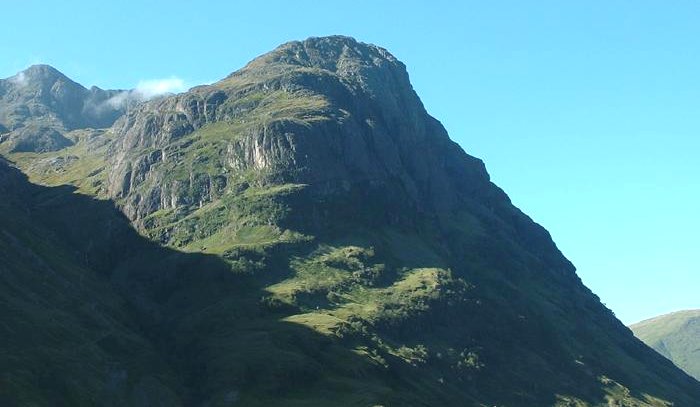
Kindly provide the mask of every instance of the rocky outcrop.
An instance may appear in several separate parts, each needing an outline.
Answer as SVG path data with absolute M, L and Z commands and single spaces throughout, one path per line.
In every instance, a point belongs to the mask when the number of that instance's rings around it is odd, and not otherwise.
M 42 152 L 55 151 L 75 144 L 59 132 L 51 127 L 30 125 L 19 129 L 13 132 L 7 137 L 10 145 L 9 152 Z

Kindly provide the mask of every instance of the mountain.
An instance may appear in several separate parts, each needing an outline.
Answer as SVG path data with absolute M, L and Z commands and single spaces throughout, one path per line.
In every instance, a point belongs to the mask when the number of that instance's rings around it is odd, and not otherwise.
M 425 108 L 411 86 L 405 66 L 384 49 L 340 35 L 286 43 L 216 83 L 133 106 L 104 131 L 80 133 L 73 144 L 55 151 L 19 153 L 0 143 L 0 150 L 12 164 L 4 166 L 16 185 L 5 191 L 32 190 L 8 202 L 7 214 L 25 211 L 27 215 L 0 217 L 0 226 L 47 264 L 65 260 L 67 267 L 52 266 L 58 279 L 70 270 L 81 270 L 78 277 L 66 275 L 64 285 L 43 279 L 39 266 L 5 268 L 2 275 L 19 281 L 0 289 L 21 293 L 41 289 L 75 301 L 57 302 L 55 317 L 45 305 L 30 319 L 8 317 L 13 309 L 1 309 L 3 328 L 23 333 L 4 337 L 13 354 L 0 354 L 3 405 L 47 404 L 50 399 L 66 405 L 145 405 L 228 406 L 610 406 L 693 406 L 700 398 L 700 384 L 641 342 L 580 281 L 572 264 L 560 253 L 547 231 L 513 206 L 506 194 L 490 181 L 484 163 L 464 152 Z M 27 341 L 41 323 L 49 323 L 48 335 Z M 39 294 L 19 298 L 15 309 L 26 309 Z M 82 275 L 95 287 L 74 288 Z M 40 372 L 41 363 L 54 369 L 50 380 Z M 92 347 L 74 347 L 78 339 Z M 35 228 L 33 236 L 16 237 Z
M 34 65 L 14 76 L 0 81 L 0 133 L 8 133 L 0 141 L 8 141 L 12 146 L 11 152 L 37 152 L 54 151 L 72 145 L 73 141 L 65 134 L 72 130 L 83 128 L 101 128 L 110 127 L 116 119 L 124 113 L 126 104 L 122 98 L 116 97 L 126 92 L 117 90 L 105 90 L 95 87 L 87 89 L 71 80 L 51 66 L 45 65 Z
M 673 362 L 692 376 L 700 380 L 700 310 L 687 310 L 675 312 L 646 320 L 630 326 L 636 336 L 658 352 Z

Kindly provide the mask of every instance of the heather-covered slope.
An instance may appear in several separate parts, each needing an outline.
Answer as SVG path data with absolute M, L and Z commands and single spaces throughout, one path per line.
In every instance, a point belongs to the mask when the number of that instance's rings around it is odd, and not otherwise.
M 105 273 L 113 289 L 129 303 L 143 333 L 166 360 L 182 386 L 174 391 L 186 405 L 329 405 L 406 405 L 601 406 L 613 403 L 635 406 L 691 405 L 700 398 L 700 385 L 632 336 L 579 280 L 573 267 L 559 251 L 546 231 L 512 205 L 504 192 L 490 182 L 483 164 L 452 142 L 439 122 L 428 115 L 410 84 L 404 66 L 384 49 L 344 37 L 326 37 L 285 44 L 217 83 L 141 105 L 121 117 L 109 131 L 82 135 L 74 145 L 52 153 L 6 153 L 36 182 L 53 185 L 73 183 L 81 192 L 113 200 L 142 235 L 167 247 L 162 253 L 125 250 Z
M 700 310 L 686 310 L 664 315 L 643 321 L 630 326 L 635 335 L 651 347 L 672 361 L 678 366 L 700 381 Z

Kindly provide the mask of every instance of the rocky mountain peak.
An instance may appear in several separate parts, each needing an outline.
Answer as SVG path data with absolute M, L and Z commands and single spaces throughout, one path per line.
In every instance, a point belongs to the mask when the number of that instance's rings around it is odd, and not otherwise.
M 181 205 L 191 199 L 206 202 L 211 199 L 210 189 L 188 188 L 205 192 L 205 197 L 198 193 L 189 199 L 179 198 L 183 182 L 158 182 L 156 193 L 146 184 L 159 177 L 154 174 L 170 154 L 183 154 L 180 144 L 186 140 L 208 138 L 211 128 L 217 128 L 217 154 L 206 158 L 226 172 L 242 173 L 253 169 L 264 171 L 266 179 L 307 184 L 318 190 L 329 193 L 370 183 L 377 185 L 388 183 L 405 195 L 407 204 L 422 207 L 451 207 L 459 201 L 457 195 L 470 194 L 489 185 L 489 179 L 480 161 L 467 155 L 449 139 L 442 125 L 427 113 L 412 87 L 404 65 L 383 48 L 362 43 L 348 37 L 332 36 L 287 43 L 252 61 L 242 69 L 213 85 L 196 88 L 186 93 L 145 104 L 122 118 L 114 127 L 119 136 L 112 155 L 113 162 L 109 185 L 110 196 L 127 198 L 126 212 L 133 218 L 138 219 L 160 209 Z M 466 160 L 470 165 L 452 166 L 453 160 Z M 159 153 L 141 153 L 155 148 Z
M 54 68 L 48 65 L 34 65 L 3 81 L 7 90 L 1 95 L 3 100 L 8 106 L 3 109 L 3 115 L 15 113 L 27 107 L 36 109 L 51 110 L 60 110 L 67 111 L 73 109 L 87 91 L 84 87 L 70 79 Z M 21 117 L 14 120 L 6 118 L 10 123 L 10 127 L 15 128 L 23 126 Z M 31 115 L 35 117 L 41 114 L 41 111 L 34 111 Z
M 88 89 L 72 80 L 51 65 L 33 65 L 11 77 L 0 81 L 0 132 L 11 131 L 9 135 L 2 138 L 0 142 L 8 141 L 11 145 L 10 151 L 53 151 L 73 144 L 65 134 L 73 130 L 87 128 L 103 128 L 111 126 L 117 118 L 123 114 L 125 106 L 111 102 L 115 96 L 123 92 L 119 90 L 103 90 L 94 86 Z
M 335 88 L 330 82 L 339 82 L 355 96 L 361 94 L 377 102 L 377 107 L 393 110 L 401 109 L 424 110 L 420 100 L 413 90 L 405 65 L 385 49 L 378 46 L 361 42 L 346 36 L 329 36 L 327 37 L 312 37 L 302 41 L 294 41 L 283 44 L 274 50 L 253 60 L 242 69 L 232 74 L 222 82 L 225 83 L 246 78 L 265 83 L 271 86 L 280 81 L 312 89 L 331 96 Z
M 403 64 L 385 49 L 374 45 L 360 42 L 351 37 L 341 36 L 330 36 L 326 37 L 312 37 L 302 41 L 291 41 L 262 56 L 251 61 L 246 68 L 253 69 L 265 64 L 277 64 L 296 65 L 302 67 L 323 69 L 332 72 L 342 74 L 350 73 L 360 67 L 366 68 L 393 65 L 404 68 Z
M 315 201 L 334 201 L 351 194 L 382 202 L 393 222 L 411 223 L 416 211 L 426 213 L 442 222 L 449 222 L 450 213 L 467 204 L 477 204 L 516 223 L 519 234 L 528 235 L 528 245 L 544 254 L 551 267 L 570 275 L 573 271 L 571 264 L 562 258 L 546 232 L 512 206 L 506 195 L 492 184 L 481 160 L 467 154 L 449 138 L 443 126 L 427 113 L 412 87 L 404 65 L 380 47 L 360 43 L 350 38 L 335 36 L 287 43 L 249 63 L 246 67 L 213 85 L 195 88 L 188 92 L 144 104 L 125 115 L 115 125 L 116 141 L 111 150 L 107 193 L 119 202 L 125 214 L 138 225 L 152 214 L 164 210 L 188 213 L 217 200 L 228 191 L 244 189 L 251 185 L 302 184 Z
M 38 85 L 51 86 L 58 81 L 62 81 L 71 84 L 72 86 L 84 89 L 82 86 L 71 80 L 57 69 L 47 64 L 37 64 L 29 67 L 13 76 L 13 77 L 8 78 L 10 82 L 21 87 L 27 85 Z

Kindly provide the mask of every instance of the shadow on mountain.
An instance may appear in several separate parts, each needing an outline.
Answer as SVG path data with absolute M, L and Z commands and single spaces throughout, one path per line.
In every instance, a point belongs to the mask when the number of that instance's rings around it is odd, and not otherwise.
M 359 381 L 377 369 L 368 361 L 313 330 L 280 320 L 284 314 L 260 301 L 264 294 L 250 276 L 233 274 L 228 264 L 215 255 L 179 252 L 158 245 L 140 236 L 112 203 L 77 194 L 72 186 L 46 187 L 30 184 L 24 175 L 0 162 L 0 191 L 3 195 L 0 220 L 0 262 L 2 301 L 3 340 L 2 368 L 0 399 L 1 405 L 145 405 L 254 405 L 285 398 L 287 394 L 317 385 L 332 367 Z M 342 367 L 330 362 L 327 353 L 344 361 Z M 359 400 L 372 401 L 377 395 L 369 391 Z M 316 396 L 339 389 L 317 388 Z
M 445 338 L 491 346 L 483 353 L 490 364 L 479 378 L 456 375 L 437 359 L 417 368 L 394 355 L 373 353 L 360 338 L 351 336 L 340 339 L 283 319 L 300 311 L 292 306 L 269 301 L 264 286 L 290 275 L 287 258 L 290 253 L 303 254 L 311 250 L 307 245 L 280 250 L 268 263 L 263 276 L 233 272 L 229 263 L 214 255 L 181 252 L 161 246 L 139 235 L 112 203 L 77 194 L 72 186 L 47 187 L 30 184 L 24 175 L 0 161 L 0 210 L 0 270 L 2 350 L 0 357 L 0 404 L 8 406 L 34 405 L 234 406 L 293 405 L 461 405 L 477 399 L 482 402 L 508 385 L 508 393 L 493 401 L 510 405 L 554 405 L 558 392 L 604 403 L 604 395 L 592 373 L 574 369 L 566 359 L 551 326 L 522 329 L 516 315 L 528 313 L 526 297 L 500 302 L 486 294 L 482 306 L 446 306 L 396 327 L 376 327 L 387 341 L 419 342 Z M 522 305 L 518 313 L 504 311 L 502 307 Z M 533 379 L 532 373 L 541 367 L 540 377 Z M 523 354 L 522 349 L 536 347 L 533 352 Z M 632 390 L 641 398 L 642 391 Z

